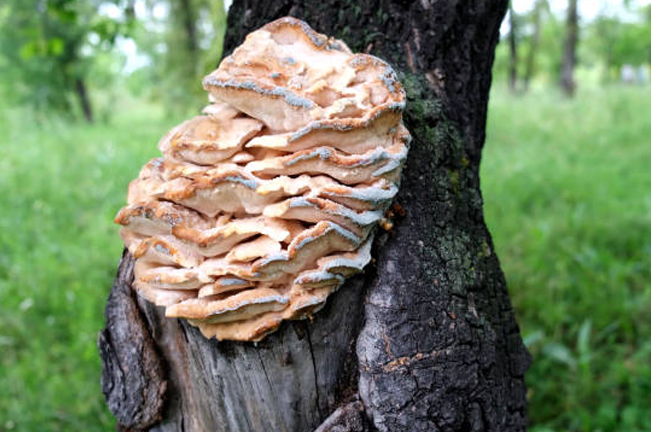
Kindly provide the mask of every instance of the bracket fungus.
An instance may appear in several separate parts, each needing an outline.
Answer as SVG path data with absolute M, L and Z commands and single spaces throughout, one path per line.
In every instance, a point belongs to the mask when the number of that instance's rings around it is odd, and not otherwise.
M 400 172 L 408 151 L 410 136 L 402 122 L 406 94 L 389 64 L 368 54 L 353 54 L 344 43 L 314 32 L 305 22 L 291 18 L 281 18 L 248 35 L 245 41 L 202 82 L 212 101 L 202 114 L 175 127 L 158 144 L 163 156 L 149 161 L 129 187 L 127 204 L 116 216 L 123 242 L 136 259 L 133 286 L 142 297 L 165 308 L 166 316 L 186 319 L 210 339 L 257 341 L 276 329 L 283 320 L 309 317 L 323 306 L 328 296 L 340 287 L 346 278 L 362 270 L 370 261 L 370 251 L 375 229 L 397 192 Z

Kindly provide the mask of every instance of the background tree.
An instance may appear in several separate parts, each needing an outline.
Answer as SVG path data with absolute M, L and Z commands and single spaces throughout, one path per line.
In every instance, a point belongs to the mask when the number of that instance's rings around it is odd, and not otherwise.
M 576 61 L 576 49 L 578 41 L 578 17 L 577 6 L 578 0 L 569 0 L 566 21 L 566 30 L 563 55 L 561 66 L 560 81 L 562 89 L 567 96 L 573 96 L 576 88 L 576 84 L 574 78 L 574 72 Z
M 177 115 L 184 115 L 190 112 L 195 112 L 206 102 L 206 96 L 201 86 L 201 79 L 215 67 L 215 59 L 221 57 L 223 30 L 225 26 L 225 12 L 222 0 L 164 0 L 145 2 L 147 14 L 134 38 L 142 51 L 151 59 L 152 67 L 141 70 L 144 76 L 138 77 L 138 82 L 157 82 L 157 86 L 149 88 L 154 100 L 162 102 L 168 112 Z
M 98 4 L 68 0 L 6 0 L 0 7 L 0 52 L 9 65 L 0 72 L 5 80 L 15 84 L 9 89 L 12 96 L 32 104 L 37 111 L 51 110 L 70 115 L 80 111 L 88 122 L 93 122 L 93 110 L 87 82 L 92 67 L 93 57 L 108 50 L 119 33 L 126 30 L 119 22 L 94 14 Z M 97 38 L 94 42 L 88 38 L 92 34 Z M 77 106 L 72 102 L 77 99 Z
M 371 52 L 391 62 L 399 72 L 409 97 L 404 121 L 414 136 L 397 203 L 404 209 L 404 218 L 397 222 L 394 234 L 380 237 L 375 270 L 350 280 L 311 322 L 289 322 L 258 344 L 208 341 L 184 321 L 166 319 L 161 311 L 134 296 L 130 287 L 132 258 L 125 254 L 107 306 L 107 327 L 100 336 L 100 348 L 104 363 L 103 386 L 109 406 L 123 426 L 136 429 L 154 425 L 152 430 L 250 430 L 389 431 L 524 431 L 526 423 L 526 402 L 523 375 L 530 362 L 513 315 L 501 269 L 483 219 L 478 172 L 485 131 L 486 112 L 494 50 L 508 1 L 480 1 L 472 8 L 459 8 L 450 3 L 379 1 L 341 3 L 335 0 L 302 2 L 287 0 L 271 2 L 243 0 L 233 2 L 228 17 L 225 52 L 230 52 L 251 31 L 272 20 L 288 14 L 306 20 L 318 30 L 344 39 L 356 51 Z M 166 390 L 169 403 L 161 403 Z
M 563 53 L 563 46 L 559 42 L 559 34 L 563 34 L 563 26 L 558 17 L 550 10 L 550 6 L 546 0 L 531 2 L 531 9 L 517 12 L 518 19 L 517 40 L 518 62 L 516 66 L 518 73 L 522 78 L 522 90 L 527 91 L 533 81 L 538 80 L 542 83 L 552 83 L 556 85 L 559 81 L 560 66 Z M 495 77 L 506 82 L 510 80 L 511 63 L 510 32 L 502 34 L 503 43 L 498 45 L 496 52 L 496 58 L 494 70 Z
M 530 38 L 525 64 L 525 69 L 523 81 L 523 90 L 527 91 L 534 73 L 535 67 L 536 56 L 539 44 L 542 21 L 542 17 L 543 11 L 548 11 L 549 7 L 546 0 L 537 0 L 531 14 L 532 18 L 532 34 Z
M 513 1 L 509 1 L 509 6 L 508 12 L 509 20 L 509 36 L 508 34 L 510 60 L 509 67 L 509 88 L 512 93 L 515 93 L 517 89 L 518 73 L 518 54 L 517 49 L 518 42 L 517 40 L 518 36 L 517 32 L 518 26 L 516 14 L 513 7 Z

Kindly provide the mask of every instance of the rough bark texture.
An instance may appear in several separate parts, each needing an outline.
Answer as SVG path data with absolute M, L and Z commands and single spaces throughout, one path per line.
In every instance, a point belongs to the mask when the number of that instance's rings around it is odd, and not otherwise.
M 258 344 L 207 341 L 186 322 L 165 319 L 161 310 L 139 299 L 138 305 L 155 346 L 164 360 L 168 379 L 167 403 L 161 413 L 163 421 L 151 429 L 158 431 L 460 431 L 524 431 L 526 422 L 524 374 L 530 359 L 522 343 L 500 267 L 483 216 L 478 176 L 494 50 L 508 1 L 384 1 L 372 0 L 268 1 L 236 0 L 229 11 L 225 50 L 228 54 L 249 32 L 278 17 L 291 15 L 305 20 L 318 31 L 341 38 L 355 50 L 373 53 L 393 63 L 407 89 L 408 99 L 405 122 L 414 137 L 397 202 L 403 211 L 392 233 L 380 236 L 376 242 L 374 268 L 348 282 L 310 322 L 290 322 Z M 143 363 L 136 357 L 122 367 L 138 369 Z M 127 301 L 112 295 L 106 309 L 121 307 L 114 302 Z M 102 352 L 105 364 L 120 352 Z M 141 391 L 139 386 L 122 391 Z
M 113 412 L 121 426 L 125 429 L 141 430 L 159 421 L 164 402 L 164 397 L 167 387 L 162 361 L 155 349 L 154 343 L 138 309 L 135 295 L 131 287 L 134 259 L 125 252 L 120 262 L 118 273 L 109 297 L 106 312 L 106 328 L 101 331 L 98 343 L 103 364 L 101 387 L 109 408 Z
M 574 71 L 576 59 L 576 47 L 578 40 L 578 19 L 577 4 L 578 0 L 569 0 L 566 25 L 566 33 L 561 68 L 561 86 L 565 94 L 570 97 L 574 94 L 576 85 L 574 79 Z

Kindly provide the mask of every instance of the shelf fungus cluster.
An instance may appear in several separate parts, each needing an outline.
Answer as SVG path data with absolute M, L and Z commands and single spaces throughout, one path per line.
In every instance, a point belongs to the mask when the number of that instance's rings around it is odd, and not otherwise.
M 209 338 L 256 341 L 275 330 L 283 320 L 309 317 L 323 306 L 328 296 L 341 286 L 346 278 L 362 270 L 370 262 L 370 248 L 375 228 L 397 191 L 401 168 L 406 158 L 410 137 L 401 120 L 406 96 L 390 65 L 372 56 L 352 53 L 344 43 L 314 32 L 305 22 L 285 17 L 256 30 L 202 82 L 212 100 L 202 114 L 175 127 L 158 143 L 163 156 L 149 161 L 129 187 L 127 204 L 116 216 L 124 243 L 136 259 L 133 285 L 140 295 L 165 309 L 167 317 L 185 318 Z

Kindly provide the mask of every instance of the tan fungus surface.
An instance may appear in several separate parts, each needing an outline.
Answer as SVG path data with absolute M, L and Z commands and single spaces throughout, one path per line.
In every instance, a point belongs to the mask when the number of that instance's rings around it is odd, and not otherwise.
M 129 186 L 127 204 L 116 217 L 124 243 L 136 259 L 134 289 L 147 300 L 166 308 L 166 316 L 186 319 L 209 339 L 258 341 L 275 330 L 283 320 L 309 317 L 323 306 L 328 296 L 368 264 L 374 231 L 398 189 L 400 171 L 406 158 L 410 137 L 401 120 L 406 96 L 390 65 L 366 54 L 353 54 L 342 42 L 314 32 L 307 24 L 292 18 L 281 18 L 248 35 L 244 43 L 203 81 L 211 101 L 202 114 L 175 127 L 160 140 L 159 148 L 163 156 L 149 161 Z

